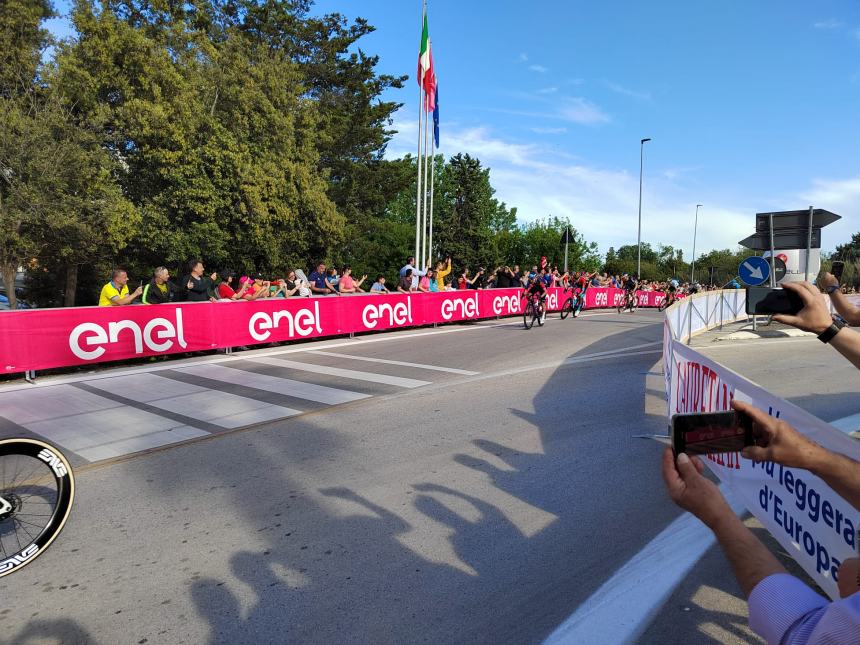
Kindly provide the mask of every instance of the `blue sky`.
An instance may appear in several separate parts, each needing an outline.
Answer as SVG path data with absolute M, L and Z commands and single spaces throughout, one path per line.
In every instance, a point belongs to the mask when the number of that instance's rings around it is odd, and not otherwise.
M 842 214 L 844 220 L 824 230 L 823 247 L 829 250 L 860 230 L 860 5 L 852 0 L 782 0 L 695 2 L 684 0 L 587 2 L 580 0 L 542 0 L 530 4 L 501 0 L 493 3 L 429 0 L 429 24 L 440 93 L 442 154 L 472 153 L 488 166 L 499 198 L 516 207 L 523 222 L 552 214 L 567 219 L 603 250 L 636 241 L 640 138 L 653 138 L 645 147 L 645 186 L 643 194 L 643 240 L 674 245 L 691 252 L 695 204 L 702 203 L 697 249 L 727 248 L 752 232 L 755 211 L 805 208 L 810 204 Z M 420 34 L 421 5 L 418 0 L 320 0 L 313 11 L 365 17 L 378 30 L 360 43 L 366 52 L 380 55 L 379 72 L 411 75 L 406 88 L 386 97 L 405 103 L 395 119 L 399 133 L 389 146 L 389 157 L 416 151 L 418 92 L 414 79 Z M 53 26 L 60 34 L 67 30 L 61 20 Z M 68 10 L 64 0 L 56 8 Z

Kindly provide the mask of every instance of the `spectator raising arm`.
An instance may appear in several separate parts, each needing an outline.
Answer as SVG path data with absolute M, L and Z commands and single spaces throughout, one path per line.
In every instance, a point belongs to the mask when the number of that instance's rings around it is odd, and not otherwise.
M 860 310 L 852 304 L 842 292 L 839 287 L 839 280 L 830 273 L 825 273 L 821 281 L 821 285 L 825 292 L 829 295 L 834 306 L 839 314 L 852 326 L 860 326 Z
M 807 282 L 785 283 L 783 288 L 796 292 L 804 302 L 804 308 L 796 315 L 779 314 L 774 316 L 774 320 L 817 334 L 820 340 L 831 345 L 860 370 L 860 335 L 855 330 L 840 327 L 830 314 L 820 293 L 814 286 Z

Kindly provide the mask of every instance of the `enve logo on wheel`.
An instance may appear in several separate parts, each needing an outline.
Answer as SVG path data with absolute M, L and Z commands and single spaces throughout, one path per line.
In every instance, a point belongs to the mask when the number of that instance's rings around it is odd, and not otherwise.
M 64 464 L 60 458 L 47 448 L 43 448 L 38 454 L 38 458 L 48 464 L 52 469 L 57 477 L 61 478 L 66 476 L 68 472 Z
M 16 567 L 24 564 L 34 557 L 39 552 L 40 548 L 37 544 L 31 544 L 21 552 L 1 562 L 0 563 L 0 574 L 5 573 Z

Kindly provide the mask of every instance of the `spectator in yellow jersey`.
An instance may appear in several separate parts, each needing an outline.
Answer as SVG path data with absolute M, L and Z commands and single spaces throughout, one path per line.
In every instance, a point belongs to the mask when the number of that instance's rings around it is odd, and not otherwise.
M 122 269 L 114 269 L 112 280 L 103 287 L 100 294 L 99 302 L 99 306 L 119 306 L 132 304 L 135 299 L 140 296 L 143 290 L 142 287 L 138 287 L 134 292 L 129 293 L 127 284 L 128 282 L 128 276 L 126 271 Z

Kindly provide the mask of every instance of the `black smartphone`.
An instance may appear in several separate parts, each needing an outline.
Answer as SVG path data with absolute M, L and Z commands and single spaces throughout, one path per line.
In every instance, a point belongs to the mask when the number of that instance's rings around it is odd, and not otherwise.
M 760 287 L 747 287 L 746 292 L 746 314 L 796 314 L 805 307 L 803 301 L 797 292 L 780 288 Z
M 831 273 L 836 279 L 841 281 L 842 276 L 844 268 L 844 261 L 833 261 L 831 269 Z
M 676 456 L 682 452 L 692 455 L 710 454 L 739 451 L 746 446 L 754 445 L 752 417 L 734 410 L 722 412 L 677 414 L 672 417 L 671 424 L 672 448 Z

